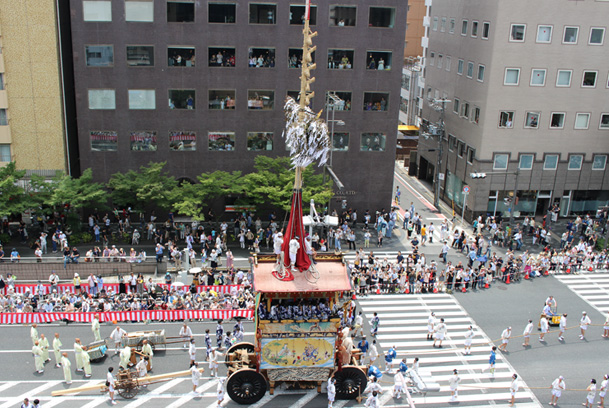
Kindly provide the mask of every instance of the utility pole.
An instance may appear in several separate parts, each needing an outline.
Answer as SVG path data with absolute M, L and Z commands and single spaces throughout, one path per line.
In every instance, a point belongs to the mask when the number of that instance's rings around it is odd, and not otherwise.
M 439 207 L 440 185 L 441 182 L 440 177 L 442 167 L 443 147 L 443 143 L 445 131 L 445 125 L 444 121 L 445 113 L 445 107 L 447 103 L 452 102 L 442 97 L 442 99 L 433 101 L 432 108 L 440 112 L 440 118 L 438 124 L 438 130 L 435 135 L 438 137 L 438 145 L 437 149 L 438 153 L 436 167 L 435 178 L 434 201 L 433 205 L 438 209 Z

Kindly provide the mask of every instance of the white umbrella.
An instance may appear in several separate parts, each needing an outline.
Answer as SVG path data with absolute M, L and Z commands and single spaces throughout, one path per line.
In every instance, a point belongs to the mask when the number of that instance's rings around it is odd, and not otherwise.
M 191 274 L 195 274 L 200 273 L 202 272 L 202 268 L 198 267 L 194 267 L 194 268 L 189 269 L 188 273 Z

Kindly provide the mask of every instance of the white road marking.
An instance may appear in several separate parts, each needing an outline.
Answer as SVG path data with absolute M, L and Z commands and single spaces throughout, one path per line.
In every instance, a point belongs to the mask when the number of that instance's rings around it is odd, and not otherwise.
M 21 402 L 26 398 L 30 398 L 33 395 L 37 395 L 41 393 L 45 390 L 53 387 L 58 385 L 62 383 L 62 381 L 49 381 L 44 384 L 33 389 L 28 391 L 28 392 L 23 394 L 16 397 L 11 398 L 8 402 L 0 406 L 0 408 L 8 408 L 13 406 Z

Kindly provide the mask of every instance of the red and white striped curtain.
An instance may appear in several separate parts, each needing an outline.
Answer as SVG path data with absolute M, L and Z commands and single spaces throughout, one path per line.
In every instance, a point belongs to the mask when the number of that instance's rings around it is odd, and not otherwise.
M 197 293 L 214 291 L 221 294 L 230 294 L 237 291 L 242 288 L 242 285 L 214 285 L 210 286 L 200 285 L 197 288 Z M 33 295 L 37 290 L 37 284 L 18 284 L 14 286 L 15 290 L 15 293 L 24 294 L 29 291 Z M 74 293 L 74 284 L 58 284 L 58 293 L 62 294 L 65 293 Z M 119 283 L 113 283 L 111 284 L 104 284 L 103 286 L 106 291 L 112 290 L 113 292 L 118 293 L 119 291 Z M 81 282 L 81 289 L 89 294 L 90 290 L 87 282 Z M 43 284 L 43 294 L 49 294 L 51 289 L 49 284 Z M 8 292 L 8 287 L 4 287 L 0 292 L 2 294 L 6 295 Z M 168 289 L 170 285 L 164 284 L 156 284 L 164 289 Z M 189 287 L 184 287 L 185 291 L 189 289 Z

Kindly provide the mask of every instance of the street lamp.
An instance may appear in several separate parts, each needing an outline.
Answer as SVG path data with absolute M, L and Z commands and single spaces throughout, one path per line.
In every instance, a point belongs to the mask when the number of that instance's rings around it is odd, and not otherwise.
M 429 106 L 436 111 L 441 113 L 437 125 L 429 127 L 430 132 L 426 135 L 436 136 L 438 139 L 438 149 L 437 162 L 435 176 L 434 203 L 434 207 L 439 208 L 440 183 L 443 149 L 443 142 L 445 131 L 445 122 L 444 124 L 445 108 L 446 104 L 451 102 L 450 100 L 444 98 L 440 99 L 433 99 L 429 101 Z
M 519 170 L 514 171 L 499 172 L 479 173 L 470 173 L 470 177 L 473 179 L 483 179 L 487 177 L 487 175 L 515 175 L 515 183 L 511 198 L 507 197 L 503 200 L 509 205 L 510 218 L 509 216 L 509 225 L 512 225 L 514 221 L 514 215 L 515 203 L 517 195 L 518 189 L 518 182 Z

